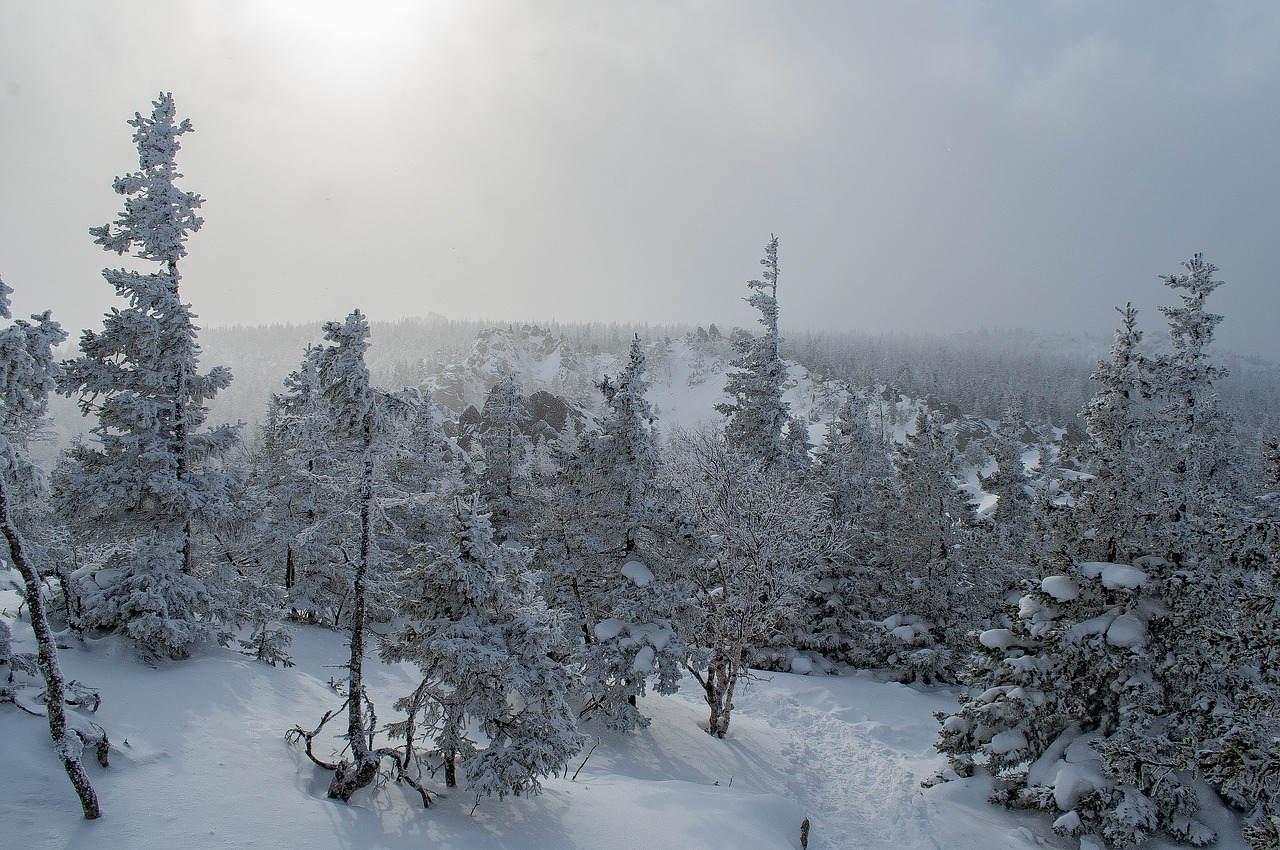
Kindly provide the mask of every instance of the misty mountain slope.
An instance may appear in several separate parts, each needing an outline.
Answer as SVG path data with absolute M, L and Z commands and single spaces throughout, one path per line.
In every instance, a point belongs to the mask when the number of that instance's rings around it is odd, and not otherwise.
M 481 331 L 474 339 L 465 357 L 459 362 L 445 366 L 436 373 L 424 376 L 423 382 L 435 401 L 456 412 L 468 406 L 482 407 L 485 397 L 499 376 L 510 374 L 515 377 L 525 396 L 542 389 L 577 404 L 590 404 L 594 393 L 594 384 L 606 373 L 619 367 L 619 358 L 615 354 L 586 351 L 561 334 L 555 334 L 535 326 L 525 325 L 520 327 L 490 328 Z
M 961 431 L 979 433 L 1011 404 L 1020 407 L 1027 422 L 1064 429 L 1077 440 L 1082 429 L 1078 411 L 1094 388 L 1088 377 L 1097 364 L 1097 341 L 1089 337 L 1042 336 L 1016 331 L 988 331 L 947 336 L 796 333 L 784 348 L 789 377 L 783 393 L 793 415 L 808 423 L 811 443 L 820 445 L 841 401 L 845 383 L 870 394 L 868 418 L 883 434 L 901 439 L 921 403 L 944 411 L 946 420 L 967 420 Z M 427 318 L 373 323 L 368 361 L 375 383 L 388 388 L 423 387 L 454 418 L 470 404 L 481 409 L 486 394 L 501 374 L 513 373 L 526 395 L 545 390 L 592 414 L 600 414 L 599 380 L 622 371 L 630 336 L 639 334 L 648 355 L 649 400 L 662 432 L 722 420 L 714 405 L 726 400 L 723 390 L 733 357 L 732 337 L 710 325 L 705 329 L 582 324 L 541 326 L 457 321 L 434 315 Z M 307 347 L 320 339 L 318 325 L 276 325 L 209 329 L 201 334 L 205 365 L 228 365 L 234 381 L 213 400 L 209 422 L 246 422 L 245 438 L 253 442 L 272 393 L 281 391 L 285 376 L 297 368 Z M 1230 374 L 1219 383 L 1225 409 L 1232 413 L 1242 438 L 1251 442 L 1272 431 L 1280 417 L 1280 370 L 1258 359 L 1231 355 L 1226 359 Z M 61 448 L 93 425 L 67 398 L 52 398 L 53 440 L 35 445 L 32 452 L 43 466 L 51 469 Z

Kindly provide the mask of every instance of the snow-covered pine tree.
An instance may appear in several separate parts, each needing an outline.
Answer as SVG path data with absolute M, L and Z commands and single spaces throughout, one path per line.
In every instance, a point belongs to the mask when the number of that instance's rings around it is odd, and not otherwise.
M 783 439 L 785 450 L 783 459 L 786 464 L 795 474 L 803 476 L 812 470 L 814 461 L 813 454 L 815 447 L 811 441 L 808 423 L 801 417 L 792 416 L 788 420 Z
M 817 477 L 831 501 L 832 514 L 837 520 L 868 524 L 880 518 L 875 509 L 883 481 L 892 477 L 893 471 L 886 448 L 877 432 L 872 429 L 867 413 L 865 397 L 847 385 L 844 389 L 844 399 L 827 430 L 827 436 L 818 458 Z
M 1274 491 L 1251 503 L 1248 518 L 1225 544 L 1232 564 L 1243 572 L 1245 586 L 1228 626 L 1219 631 L 1232 662 L 1235 711 L 1218 713 L 1210 720 L 1210 744 L 1201 750 L 1201 766 L 1210 782 L 1247 816 L 1244 836 L 1256 850 L 1280 850 L 1280 719 L 1280 500 Z
M 980 635 L 981 648 L 961 678 L 968 688 L 958 712 L 945 718 L 939 748 L 965 776 L 978 764 L 997 778 L 997 798 L 1011 806 L 1044 808 L 1055 814 L 1055 830 L 1072 835 L 1095 834 L 1117 848 L 1131 845 L 1160 830 L 1199 846 L 1212 840 L 1214 832 L 1196 819 L 1196 789 L 1188 782 L 1191 751 L 1170 718 L 1158 716 L 1172 697 L 1165 668 L 1167 653 L 1178 651 L 1165 622 L 1186 626 L 1186 616 L 1171 617 L 1162 605 L 1169 596 L 1153 585 L 1152 576 L 1168 567 L 1155 557 L 1139 558 L 1133 565 L 1066 561 L 1059 556 L 1048 563 L 1041 581 L 1028 580 L 1009 629 L 990 629 Z
M 1023 451 L 1021 437 L 1025 427 L 1020 403 L 1008 407 L 990 437 L 989 447 L 997 468 L 980 479 L 983 490 L 996 496 L 997 500 L 992 518 L 995 528 L 1000 555 L 1008 563 L 1021 566 L 1025 562 L 1028 552 L 1032 498 L 1028 493 L 1028 480 L 1022 458 Z
M 356 309 L 343 322 L 329 321 L 323 327 L 326 344 L 308 351 L 309 367 L 303 368 L 306 402 L 297 426 L 301 435 L 322 436 L 323 464 L 298 464 L 314 485 L 323 488 L 323 510 L 315 525 L 301 533 L 322 530 L 346 567 L 334 580 L 350 583 L 347 623 L 350 647 L 346 697 L 348 757 L 331 764 L 315 756 L 312 739 L 333 713 L 328 714 L 314 732 L 296 728 L 290 734 L 306 742 L 307 754 L 319 765 L 335 772 L 327 795 L 345 801 L 375 779 L 383 754 L 373 749 L 370 705 L 363 686 L 363 663 L 371 608 L 398 561 L 398 545 L 384 546 L 384 538 L 399 545 L 401 531 L 391 522 L 385 509 L 387 500 L 398 500 L 405 495 L 388 480 L 387 465 L 400 454 L 400 442 L 414 411 L 402 398 L 373 388 L 365 360 L 369 335 L 368 320 Z M 304 461 L 319 461 L 314 455 Z
M 42 428 L 47 410 L 47 399 L 59 370 L 53 358 L 53 348 L 67 338 L 65 333 L 48 311 L 32 317 L 34 324 L 19 320 L 0 330 L 0 532 L 6 540 L 8 561 L 21 574 L 29 618 L 37 643 L 37 665 L 45 684 L 46 715 L 54 748 L 78 796 L 85 819 L 97 819 L 101 813 L 98 799 L 80 759 L 84 741 L 68 723 L 65 708 L 67 685 L 58 660 L 56 640 L 48 618 L 39 567 L 20 527 L 18 501 L 30 501 L 39 495 L 39 472 L 27 455 L 28 442 Z M 0 279 L 0 317 L 11 319 L 9 295 L 14 291 Z M 9 639 L 8 624 L 0 624 L 5 644 Z M 6 645 L 3 659 L 8 664 L 12 657 Z
M 1152 429 L 1150 405 L 1152 390 L 1148 360 L 1139 350 L 1143 333 L 1136 327 L 1137 310 L 1129 304 L 1117 309 L 1123 320 L 1116 332 L 1109 360 L 1100 361 L 1092 377 L 1098 388 L 1081 412 L 1091 439 L 1085 450 L 1087 464 L 1093 476 L 1078 494 L 1077 508 L 1069 522 L 1080 527 L 1094 529 L 1082 554 L 1087 558 L 1104 561 L 1127 560 L 1144 552 L 1155 517 L 1155 477 L 1145 445 Z
M 533 445 L 525 431 L 529 423 L 528 406 L 514 375 L 507 372 L 494 386 L 486 398 L 483 412 L 484 426 L 480 439 L 485 464 L 481 480 L 481 491 L 492 514 L 495 530 L 503 539 L 519 539 L 527 530 L 531 483 L 530 465 Z
M 691 533 L 676 507 L 677 496 L 662 480 L 661 462 L 654 438 L 652 411 L 646 397 L 646 355 L 638 337 L 632 343 L 628 364 L 616 381 L 606 377 L 600 386 L 607 409 L 598 432 L 585 435 L 568 461 L 550 509 L 538 527 L 539 548 L 545 563 L 550 599 L 571 620 L 584 695 L 583 715 L 601 714 L 608 727 L 626 731 L 649 724 L 636 705 L 651 680 L 659 694 L 676 691 L 686 655 L 685 639 L 691 589 L 681 575 L 694 556 Z
M 419 552 L 423 559 L 408 590 L 407 621 L 383 646 L 382 657 L 388 661 L 412 661 L 422 670 L 423 682 L 395 706 L 409 716 L 391 727 L 392 735 L 406 742 L 394 749 L 399 763 L 419 781 L 423 759 L 438 760 L 444 769 L 446 786 L 456 785 L 458 767 L 477 798 L 537 792 L 540 778 L 559 771 L 582 746 L 573 712 L 564 699 L 570 687 L 568 670 L 557 660 L 568 652 L 560 626 L 537 593 L 538 578 L 530 570 L 531 550 L 496 542 L 490 521 L 476 497 L 456 500 L 454 531 L 447 546 L 428 546 Z M 433 738 L 434 746 L 424 747 L 423 737 Z
M 84 625 L 127 633 L 144 653 L 182 658 L 197 644 L 214 637 L 220 607 L 216 591 L 202 579 L 199 551 L 201 522 L 224 508 L 228 473 L 216 463 L 238 440 L 238 426 L 204 427 L 208 400 L 231 382 L 230 372 L 221 366 L 201 374 L 195 316 L 179 296 L 179 262 L 186 254 L 186 239 L 204 223 L 197 213 L 203 198 L 177 188 L 179 137 L 193 129 L 187 118 L 177 123 L 172 95 L 161 93 L 149 118 L 137 113 L 131 121 L 141 169 L 116 179 L 112 188 L 127 199 L 116 222 L 89 229 L 97 244 L 120 255 L 132 249 L 136 258 L 160 265 L 153 273 L 107 268 L 102 274 L 128 305 L 105 314 L 102 332 L 85 331 L 80 341 L 80 357 L 65 363 L 58 391 L 77 398 L 82 414 L 97 416 L 90 443 L 77 442 L 66 454 L 54 478 L 59 511 L 82 541 L 114 543 L 114 552 L 97 581 L 82 584 Z
M 1227 376 L 1226 370 L 1216 365 L 1208 354 L 1215 328 L 1224 318 L 1205 309 L 1205 300 L 1223 281 L 1212 278 L 1218 268 L 1196 253 L 1184 266 L 1182 274 L 1161 276 L 1167 286 L 1180 292 L 1181 306 L 1158 308 L 1168 321 L 1172 352 L 1155 358 L 1153 366 L 1165 427 L 1154 431 L 1153 447 L 1161 474 L 1160 505 L 1164 521 L 1160 530 L 1170 561 L 1194 565 L 1212 545 L 1211 525 L 1226 506 L 1238 501 L 1245 493 L 1230 417 L 1221 410 L 1214 383 Z
M 1264 522 L 1260 545 L 1238 547 L 1243 537 L 1229 424 L 1213 403 L 1212 380 L 1219 374 L 1204 352 L 1219 317 L 1204 312 L 1204 297 L 1217 286 L 1212 268 L 1198 256 L 1185 265 L 1189 274 L 1164 278 L 1171 287 L 1189 289 L 1181 309 L 1167 309 L 1174 352 L 1152 359 L 1136 353 L 1135 311 L 1126 307 L 1110 361 L 1100 365 L 1098 394 L 1085 408 L 1095 474 L 1072 509 L 1064 509 L 1040 582 L 1027 587 L 1011 632 L 996 629 L 981 636 L 989 659 L 971 670 L 966 683 L 981 694 L 944 722 L 942 748 L 959 768 L 983 762 L 1005 782 L 1007 801 L 1058 811 L 1060 832 L 1101 834 L 1111 845 L 1126 846 L 1160 830 L 1197 845 L 1213 840 L 1213 831 L 1196 819 L 1199 772 L 1227 787 L 1242 774 L 1231 765 L 1267 763 L 1265 753 L 1249 752 L 1248 711 L 1234 704 L 1238 639 L 1222 624 L 1244 562 L 1265 563 L 1276 554 Z M 1089 553 L 1129 554 L 1125 563 L 1088 561 Z
M 332 414 L 335 432 L 348 439 L 350 450 L 359 454 L 358 500 L 359 532 L 358 551 L 353 553 L 352 600 L 349 631 L 350 653 L 347 694 L 348 728 L 346 737 L 352 760 L 343 759 L 338 764 L 328 792 L 329 797 L 348 801 L 354 792 L 372 782 L 380 759 L 370 751 L 363 679 L 364 643 L 368 602 L 367 586 L 381 566 L 375 534 L 376 509 L 378 413 L 375 395 L 364 359 L 369 334 L 367 320 L 357 309 L 351 313 L 343 324 L 328 322 L 324 327 L 325 339 L 332 344 L 316 351 L 316 367 L 320 388 Z
M 808 620 L 808 646 L 855 664 L 872 664 L 876 659 L 873 647 L 882 641 L 868 623 L 889 616 L 887 589 L 892 568 L 888 548 L 889 521 L 894 515 L 897 503 L 893 468 L 880 434 L 870 427 L 865 398 L 846 385 L 842 404 L 828 427 L 827 438 L 818 458 L 814 483 L 829 504 L 834 525 L 847 539 L 847 557 L 831 562 L 829 574 L 819 579 Z
M 351 574 L 340 541 L 356 537 L 354 515 L 347 507 L 355 472 L 350 451 L 344 450 L 344 441 L 335 429 L 318 370 L 321 347 L 308 346 L 299 368 L 284 379 L 284 392 L 273 394 L 260 440 L 262 460 L 258 478 L 268 501 L 264 550 L 260 557 L 265 564 L 278 563 L 291 617 L 333 628 L 345 626 L 351 610 Z
M 972 532 L 972 511 L 965 496 L 954 484 L 954 446 L 942 428 L 939 416 L 920 409 L 912 430 L 898 447 L 894 461 L 899 499 L 892 524 L 895 587 L 889 591 L 894 612 L 885 620 L 887 664 L 902 671 L 904 679 L 949 680 L 964 658 L 967 631 L 990 616 L 999 604 L 1001 591 L 978 585 L 991 577 L 975 575 L 966 550 L 967 538 Z
M 717 404 L 717 410 L 728 418 L 724 434 L 725 441 L 735 451 L 762 459 L 767 464 L 783 463 L 794 457 L 786 442 L 790 417 L 789 406 L 781 397 L 787 369 L 780 356 L 779 312 L 777 299 L 778 267 L 778 238 L 772 234 L 761 263 L 765 269 L 762 278 L 749 281 L 748 286 L 753 292 L 743 299 L 759 311 L 764 333 L 758 338 L 745 334 L 735 339 L 734 346 L 738 356 L 730 364 L 733 370 L 728 376 L 724 392 L 734 401 Z
M 447 535 L 452 523 L 454 500 L 463 490 L 463 467 L 465 455 L 445 434 L 441 424 L 443 415 L 428 392 L 406 388 L 397 394 L 397 402 L 406 408 L 409 414 L 397 436 L 395 452 L 387 462 L 387 477 L 404 495 L 384 501 L 384 512 L 407 545 L 437 543 Z
M 1261 488 L 1264 493 L 1280 491 L 1280 437 L 1269 435 L 1262 442 L 1262 469 Z
M 228 624 L 236 628 L 235 640 L 243 653 L 271 665 L 293 666 L 289 651 L 293 635 L 284 622 L 289 618 L 287 575 L 277 559 L 279 535 L 273 523 L 268 485 L 274 465 L 270 447 L 260 442 L 253 446 L 242 446 L 228 455 L 225 461 L 239 472 L 227 494 L 232 508 L 207 530 L 217 554 L 211 553 L 211 569 L 229 611 Z

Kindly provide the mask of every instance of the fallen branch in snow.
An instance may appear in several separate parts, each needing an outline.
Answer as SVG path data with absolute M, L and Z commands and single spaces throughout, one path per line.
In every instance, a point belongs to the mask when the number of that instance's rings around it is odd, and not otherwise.
M 25 705 L 17 698 L 17 692 L 13 689 L 6 686 L 0 689 L 0 703 L 11 703 L 24 712 L 32 716 L 39 717 L 45 717 L 46 715 Z
M 315 729 L 309 731 L 298 725 L 286 733 L 286 741 L 295 742 L 301 740 L 305 742 L 305 755 L 318 766 L 329 771 L 336 771 L 340 765 L 320 760 L 314 753 L 312 746 L 313 739 L 321 730 L 326 723 L 348 706 L 345 700 L 342 705 L 324 715 Z
M 571 781 L 575 781 L 580 771 L 584 767 L 591 755 L 601 742 L 599 738 L 596 741 L 588 751 L 582 762 L 571 778 Z
M 371 752 L 381 756 L 385 756 L 391 759 L 395 765 L 395 772 L 392 778 L 398 783 L 403 783 L 414 789 L 421 797 L 424 808 L 430 808 L 431 800 L 429 793 L 423 785 L 408 772 L 412 759 L 410 750 L 402 754 L 398 748 L 379 748 Z
M 351 764 L 344 759 L 338 763 L 326 762 L 315 755 L 313 748 L 313 740 L 330 720 L 348 708 L 349 697 L 339 707 L 325 713 L 318 725 L 312 731 L 297 725 L 286 733 L 286 739 L 293 744 L 301 740 L 304 744 L 304 752 L 313 763 L 324 769 L 340 774 L 351 769 Z M 382 748 L 374 749 L 370 747 L 370 754 L 377 757 L 373 763 L 377 764 L 382 757 L 390 758 L 395 765 L 395 769 L 391 777 L 395 782 L 405 784 L 414 789 L 421 797 L 424 808 L 429 808 L 431 803 L 430 794 L 422 784 L 408 772 L 411 760 L 408 753 L 403 754 L 396 748 Z

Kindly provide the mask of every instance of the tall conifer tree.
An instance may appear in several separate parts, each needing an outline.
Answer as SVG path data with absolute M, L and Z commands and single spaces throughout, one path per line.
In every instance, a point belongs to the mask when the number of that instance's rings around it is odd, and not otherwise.
M 764 268 L 763 276 L 748 283 L 752 293 L 744 299 L 761 313 L 759 320 L 765 332 L 757 337 L 746 336 L 734 342 L 738 356 L 730 363 L 735 370 L 730 373 L 724 390 L 734 401 L 717 405 L 717 410 L 729 418 L 725 430 L 725 441 L 731 449 L 760 459 L 769 465 L 793 460 L 795 455 L 786 438 L 790 422 L 789 406 L 782 398 L 782 386 L 787 372 L 780 356 L 779 314 L 777 298 L 778 268 L 778 238 L 772 235 L 761 263 Z
M 114 181 L 113 190 L 125 197 L 124 208 L 115 222 L 89 229 L 102 249 L 159 265 L 152 273 L 106 268 L 102 275 L 128 304 L 105 314 L 102 332 L 85 331 L 80 341 L 81 356 L 65 364 L 58 391 L 77 398 L 82 413 L 97 416 L 90 443 L 78 443 L 67 453 L 55 480 L 62 513 L 84 540 L 116 544 L 112 565 L 119 571 L 106 586 L 87 588 L 85 623 L 130 634 L 145 652 L 180 657 L 212 634 L 219 603 L 200 575 L 198 526 L 224 506 L 227 481 L 215 461 L 239 439 L 236 425 L 204 429 L 208 400 L 230 383 L 231 373 L 223 366 L 201 373 L 194 312 L 179 296 L 179 261 L 187 255 L 186 240 L 204 224 L 197 212 L 204 199 L 176 187 L 179 137 L 193 129 L 189 120 L 176 121 L 173 96 L 162 92 L 149 118 L 138 114 L 131 120 L 141 168 Z
M 541 549 L 548 562 L 550 590 L 554 604 L 570 613 L 585 692 L 583 715 L 602 714 L 607 725 L 624 730 L 649 724 L 635 705 L 652 680 L 660 694 L 676 691 L 683 666 L 691 589 L 682 576 L 695 556 L 692 535 L 676 505 L 677 493 L 661 482 L 662 467 L 654 436 L 652 411 L 646 396 L 646 356 L 639 338 L 633 341 L 627 366 L 616 379 L 605 378 L 601 385 L 607 407 L 600 432 L 586 435 L 566 467 L 554 500 L 555 506 L 541 525 Z

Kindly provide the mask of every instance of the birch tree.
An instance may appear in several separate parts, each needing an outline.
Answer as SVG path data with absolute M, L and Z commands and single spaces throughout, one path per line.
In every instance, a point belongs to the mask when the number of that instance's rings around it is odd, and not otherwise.
M 688 669 L 702 687 L 709 710 L 708 733 L 721 738 L 728 733 L 736 690 L 759 651 L 787 640 L 803 611 L 803 604 L 823 570 L 824 562 L 844 556 L 844 539 L 834 533 L 826 501 L 758 458 L 734 454 L 714 435 L 685 436 L 688 452 L 674 474 L 689 514 L 708 546 L 708 555 L 693 563 L 688 572 L 695 587 L 696 624 L 689 638 Z

